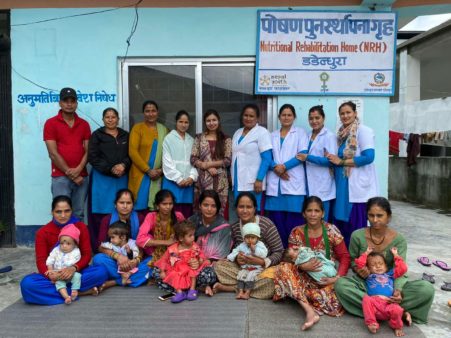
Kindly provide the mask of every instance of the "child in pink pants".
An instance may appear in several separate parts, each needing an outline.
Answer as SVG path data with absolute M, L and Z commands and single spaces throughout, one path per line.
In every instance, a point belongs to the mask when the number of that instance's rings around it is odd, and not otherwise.
M 367 267 L 370 273 L 366 279 L 366 286 L 368 294 L 363 297 L 362 304 L 365 322 L 370 332 L 376 333 L 379 328 L 378 320 L 388 320 L 391 327 L 397 337 L 404 336 L 403 327 L 403 316 L 404 310 L 398 303 L 390 302 L 390 297 L 392 297 L 394 292 L 394 280 L 404 275 L 407 271 L 407 266 L 398 252 L 396 247 L 390 248 L 394 258 L 394 269 L 388 271 L 385 259 L 382 254 L 374 252 L 372 248 L 368 247 L 367 251 L 355 260 L 356 266 L 359 269 Z M 411 324 L 410 314 L 406 312 L 406 321 Z

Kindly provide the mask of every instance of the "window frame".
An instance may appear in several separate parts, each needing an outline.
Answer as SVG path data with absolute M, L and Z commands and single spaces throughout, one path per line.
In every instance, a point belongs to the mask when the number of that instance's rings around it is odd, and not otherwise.
M 253 66 L 255 75 L 255 67 L 256 57 L 220 57 L 216 58 L 212 57 L 200 58 L 168 58 L 160 57 L 156 58 L 148 57 L 144 58 L 118 58 L 118 103 L 121 125 L 126 130 L 130 130 L 129 109 L 130 105 L 129 100 L 129 67 L 138 66 L 195 66 L 195 117 L 196 133 L 202 132 L 203 99 L 202 94 L 202 73 L 203 67 L 212 67 L 219 66 L 223 67 L 244 66 Z M 277 127 L 277 97 L 273 96 L 267 96 L 267 126 L 270 131 Z

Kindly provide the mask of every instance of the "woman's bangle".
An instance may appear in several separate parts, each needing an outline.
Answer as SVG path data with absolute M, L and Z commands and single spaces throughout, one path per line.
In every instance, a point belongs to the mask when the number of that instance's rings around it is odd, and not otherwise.
M 341 166 L 345 166 L 345 159 L 342 159 L 339 164 Z

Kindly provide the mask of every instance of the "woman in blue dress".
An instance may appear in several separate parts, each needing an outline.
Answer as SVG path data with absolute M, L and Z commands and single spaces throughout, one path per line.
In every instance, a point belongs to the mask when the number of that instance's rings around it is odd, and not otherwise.
M 241 113 L 241 120 L 243 127 L 237 130 L 234 134 L 232 141 L 232 164 L 231 169 L 234 198 L 236 199 L 240 192 L 251 191 L 255 196 L 257 200 L 257 211 L 261 211 L 261 199 L 266 186 L 266 174 L 271 164 L 272 155 L 271 152 L 272 147 L 271 140 L 271 136 L 267 129 L 258 125 L 258 119 L 260 115 L 260 111 L 257 105 L 253 104 L 248 104 L 243 109 Z
M 307 151 L 307 134 L 303 129 L 293 125 L 296 118 L 296 112 L 294 107 L 290 104 L 283 104 L 279 111 L 279 118 L 281 129 L 275 131 L 271 134 L 273 159 L 271 169 L 268 173 L 267 178 L 267 183 L 265 209 L 268 217 L 273 221 L 277 228 L 285 248 L 288 244 L 288 238 L 291 232 L 294 227 L 304 223 L 304 220 L 300 211 L 306 194 L 306 184 L 304 167 L 301 161 L 295 157 L 298 153 Z
M 325 115 L 322 104 L 310 108 L 308 118 L 310 126 L 312 129 L 308 134 L 308 151 L 297 155 L 298 159 L 305 162 L 305 166 L 307 181 L 307 196 L 318 196 L 323 202 L 324 214 L 324 219 L 328 222 L 331 201 L 335 199 L 336 194 L 336 190 L 333 170 L 333 166 L 326 156 L 329 154 L 337 155 L 337 146 L 336 135 L 330 131 L 324 126 L 325 119 Z
M 96 130 L 92 135 L 89 142 L 88 161 L 92 166 L 90 182 L 91 183 L 90 198 L 90 209 L 89 226 L 92 245 L 94 239 L 97 239 L 99 226 L 101 221 L 104 216 L 114 211 L 114 200 L 117 191 L 128 187 L 128 172 L 131 165 L 131 161 L 128 155 L 129 139 L 129 133 L 118 127 L 119 119 L 119 115 L 117 110 L 113 108 L 106 108 L 103 112 L 103 118 L 104 126 Z
M 327 157 L 331 163 L 335 165 L 335 177 L 337 193 L 334 208 L 334 212 L 335 224 L 343 235 L 348 246 L 352 232 L 356 230 L 367 226 L 366 202 L 373 197 L 378 196 L 378 184 L 374 162 L 375 154 L 374 133 L 372 129 L 361 124 L 357 116 L 356 105 L 351 100 L 340 105 L 339 110 L 339 115 L 342 125 L 338 132 L 338 156 L 333 154 L 328 154 Z

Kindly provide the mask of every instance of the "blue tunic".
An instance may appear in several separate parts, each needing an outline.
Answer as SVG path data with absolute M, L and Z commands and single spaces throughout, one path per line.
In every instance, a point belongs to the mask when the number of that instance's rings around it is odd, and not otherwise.
M 271 149 L 260 153 L 262 159 L 256 179 L 260 180 L 262 181 L 265 176 L 268 169 L 271 163 L 272 157 L 272 151 Z M 237 174 L 238 170 L 237 165 L 237 160 L 235 160 L 234 165 L 234 182 L 236 182 L 234 185 L 234 196 L 235 200 L 241 191 L 238 191 L 238 179 Z M 263 193 L 256 193 L 253 191 L 250 192 L 256 197 L 257 203 L 257 211 L 260 211 L 261 207 L 261 201 Z M 239 144 L 243 140 L 245 136 L 241 135 L 238 141 Z
M 336 183 L 336 198 L 334 210 L 334 217 L 339 220 L 347 222 L 349 221 L 349 217 L 352 209 L 353 204 L 349 202 L 349 179 L 344 174 L 344 166 L 334 166 L 335 179 Z M 374 159 L 375 153 L 374 149 L 367 149 L 361 152 L 361 156 L 354 157 L 354 164 L 358 167 L 371 163 Z M 343 158 L 343 154 L 346 144 L 345 140 L 340 146 L 338 150 L 338 157 Z

